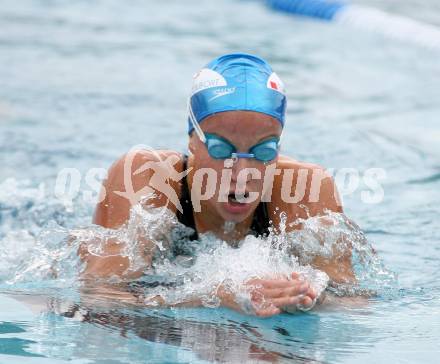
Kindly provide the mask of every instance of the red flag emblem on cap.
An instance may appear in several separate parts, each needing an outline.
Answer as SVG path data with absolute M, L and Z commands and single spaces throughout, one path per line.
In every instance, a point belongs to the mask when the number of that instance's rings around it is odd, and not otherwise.
M 280 79 L 276 74 L 277 73 L 272 73 L 269 78 L 267 82 L 267 86 L 268 88 L 279 92 L 283 94 L 285 93 L 283 82 Z
M 272 89 L 278 90 L 278 88 L 277 84 L 273 81 L 272 82 L 271 80 L 270 85 Z

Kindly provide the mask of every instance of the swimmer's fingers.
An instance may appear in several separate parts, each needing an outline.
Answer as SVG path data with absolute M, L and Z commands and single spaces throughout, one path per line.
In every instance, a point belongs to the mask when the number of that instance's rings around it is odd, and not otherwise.
M 306 296 L 308 296 L 311 300 L 315 300 L 317 297 L 316 291 L 312 288 L 310 287 L 306 294 Z
M 302 284 L 303 290 L 305 286 L 308 289 L 305 289 L 304 294 L 305 296 L 309 296 L 312 300 L 315 300 L 317 296 L 316 291 L 309 285 L 311 284 L 306 281 L 305 281 L 301 278 L 300 277 L 298 273 L 292 273 L 292 279 L 296 280 L 296 282 L 301 282 Z
M 280 288 L 289 287 L 296 284 L 306 283 L 305 279 L 298 273 L 294 272 L 289 276 L 285 275 L 274 278 L 259 279 L 255 279 L 248 281 L 248 284 L 259 284 L 266 288 Z
M 250 289 L 252 303 L 256 311 L 258 316 L 270 316 L 278 313 L 275 308 L 285 311 L 285 309 L 291 307 L 294 312 L 299 305 L 306 310 L 313 307 L 316 299 L 316 293 L 309 283 L 300 277 L 299 273 L 293 273 L 290 279 L 283 278 L 273 279 L 252 279 L 246 283 Z
M 252 309 L 255 315 L 261 317 L 267 317 L 275 315 L 281 312 L 280 308 L 273 304 L 272 302 L 262 295 L 262 293 L 254 290 L 251 294 L 251 301 Z
M 306 296 L 302 298 L 299 303 L 302 307 L 307 308 L 312 307 L 314 303 L 313 299 L 312 299 L 308 296 Z
M 296 305 L 302 301 L 300 300 L 304 299 L 300 296 L 296 296 L 292 297 L 287 297 L 277 298 L 270 300 L 271 304 L 281 309 L 287 306 Z
M 269 302 L 273 305 L 281 309 L 286 307 L 299 305 L 304 308 L 307 309 L 314 307 L 316 295 L 313 290 L 314 289 L 309 289 L 309 291 L 303 290 L 304 293 L 299 292 L 294 290 L 294 294 L 289 294 L 275 298 L 269 299 Z M 288 292 L 291 293 L 292 291 Z
M 287 305 L 296 304 L 299 302 L 300 297 L 293 298 L 288 296 L 284 297 L 271 299 L 266 296 L 265 297 L 261 291 L 256 291 L 251 292 L 251 298 L 252 306 L 254 311 L 257 316 L 265 317 L 270 316 L 277 314 L 281 312 L 281 308 Z
M 259 292 L 265 297 L 270 299 L 288 297 L 294 297 L 300 295 L 304 295 L 308 293 L 309 289 L 308 285 L 303 283 L 301 284 L 290 285 L 289 287 L 283 288 L 273 288 L 265 289 L 265 288 L 257 290 Z

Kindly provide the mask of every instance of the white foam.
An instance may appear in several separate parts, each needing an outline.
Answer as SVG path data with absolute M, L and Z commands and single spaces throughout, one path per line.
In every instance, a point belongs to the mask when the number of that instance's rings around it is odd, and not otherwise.
M 351 223 L 341 214 L 329 214 L 324 225 L 319 217 L 300 221 L 304 229 L 285 234 L 285 223 L 281 225 L 281 234 L 273 234 L 266 238 L 247 237 L 236 245 L 232 246 L 210 234 L 202 235 L 200 241 L 188 241 L 191 230 L 179 224 L 175 216 L 166 209 L 146 209 L 139 204 L 132 209 L 129 221 L 119 229 L 107 229 L 97 226 L 89 226 L 81 229 L 69 230 L 52 221 L 42 227 L 29 230 L 20 225 L 20 229 L 8 228 L 0 239 L 0 283 L 12 286 L 27 284 L 43 288 L 47 282 L 52 287 L 65 286 L 67 282 L 74 286 L 79 274 L 84 267 L 77 254 L 79 245 L 85 243 L 92 254 L 104 256 L 106 243 L 116 240 L 123 244 L 120 255 L 130 258 L 128 272 L 143 269 L 148 279 L 164 279 L 179 283 L 174 287 L 159 286 L 145 289 L 146 296 L 161 294 L 169 303 L 179 303 L 195 296 L 202 299 L 204 306 L 217 307 L 220 303 L 214 293 L 220 285 L 234 291 L 245 302 L 250 299 L 248 291 L 241 289 L 250 278 L 266 278 L 272 276 L 287 276 L 296 271 L 308 281 L 318 294 L 327 288 L 328 275 L 310 265 L 316 256 L 329 257 L 343 251 L 349 244 L 356 253 L 353 262 L 360 285 L 378 287 L 393 280 L 393 276 L 384 270 L 359 228 Z M 1 200 L 4 206 L 14 206 L 17 215 L 28 211 L 28 201 L 33 199 L 29 191 L 11 188 L 14 195 L 9 199 L 3 196 Z M 139 252 L 145 238 L 157 246 L 153 267 L 147 267 Z M 33 219 L 40 220 L 40 215 L 46 213 L 38 208 Z M 121 279 L 110 276 L 109 283 L 120 283 Z M 177 237 L 179 249 L 175 251 Z M 341 237 L 346 243 L 340 245 Z M 173 254 L 180 251 L 178 258 Z M 280 215 L 283 222 L 285 217 Z

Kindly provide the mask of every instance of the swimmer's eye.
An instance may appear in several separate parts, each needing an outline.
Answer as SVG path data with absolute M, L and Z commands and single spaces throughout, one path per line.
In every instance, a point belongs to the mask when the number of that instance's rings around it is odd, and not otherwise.
M 267 162 L 274 160 L 277 156 L 279 151 L 279 138 L 273 138 L 268 140 L 267 140 L 260 143 L 251 148 L 250 151 L 254 155 L 255 159 L 260 161 Z
M 231 156 L 236 150 L 234 146 L 226 140 L 220 137 L 213 134 L 206 134 L 206 145 L 210 156 L 215 159 L 224 159 L 231 158 Z

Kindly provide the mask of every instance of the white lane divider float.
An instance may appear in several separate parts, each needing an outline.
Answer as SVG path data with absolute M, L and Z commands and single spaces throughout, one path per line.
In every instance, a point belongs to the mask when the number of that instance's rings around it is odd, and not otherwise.
M 346 24 L 363 29 L 385 35 L 391 38 L 414 43 L 432 49 L 440 49 L 440 27 L 414 20 L 405 16 L 395 15 L 378 9 L 336 1 L 328 0 L 266 0 L 266 2 L 272 9 L 301 16 L 306 16 Z

